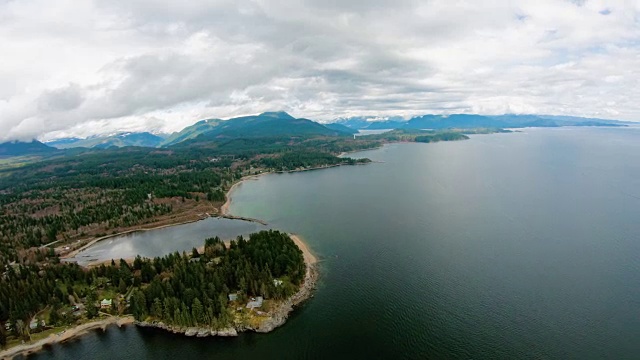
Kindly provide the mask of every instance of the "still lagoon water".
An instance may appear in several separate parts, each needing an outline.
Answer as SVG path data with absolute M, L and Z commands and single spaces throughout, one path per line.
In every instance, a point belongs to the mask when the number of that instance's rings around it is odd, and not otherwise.
M 321 258 L 321 281 L 314 298 L 298 309 L 284 326 L 267 335 L 245 334 L 233 339 L 193 339 L 135 327 L 95 332 L 73 342 L 48 348 L 33 359 L 128 359 L 132 358 L 181 359 L 294 359 L 357 358 L 424 359 L 603 358 L 632 359 L 640 356 L 640 128 L 562 128 L 558 129 L 529 129 L 516 133 L 473 136 L 469 141 L 428 144 L 395 144 L 351 155 L 370 158 L 381 163 L 290 174 L 269 175 L 241 184 L 233 194 L 232 214 L 266 220 L 272 227 L 301 235 Z

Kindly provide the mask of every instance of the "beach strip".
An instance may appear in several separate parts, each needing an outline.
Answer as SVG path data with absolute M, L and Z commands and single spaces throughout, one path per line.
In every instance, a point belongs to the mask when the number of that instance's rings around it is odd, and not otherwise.
M 104 331 L 108 326 L 115 325 L 119 327 L 135 323 L 132 316 L 115 317 L 117 316 L 110 316 L 110 317 L 103 319 L 86 323 L 80 325 L 60 332 L 56 334 L 52 334 L 45 338 L 32 343 L 27 343 L 15 346 L 0 352 L 0 359 L 10 359 L 20 355 L 28 355 L 40 351 L 44 346 L 58 343 L 62 343 L 69 340 L 83 335 L 95 329 L 101 329 Z

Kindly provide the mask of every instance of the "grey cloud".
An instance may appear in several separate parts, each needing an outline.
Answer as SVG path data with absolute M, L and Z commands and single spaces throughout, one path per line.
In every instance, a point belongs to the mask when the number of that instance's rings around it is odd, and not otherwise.
M 321 120 L 347 115 L 410 115 L 428 112 L 444 113 L 477 111 L 487 113 L 508 111 L 591 115 L 602 114 L 614 107 L 621 118 L 632 120 L 640 115 L 633 101 L 639 97 L 640 27 L 636 19 L 640 9 L 620 0 L 609 3 L 605 17 L 601 5 L 587 1 L 509 1 L 493 0 L 480 3 L 464 1 L 317 0 L 193 1 L 177 4 L 154 0 L 86 2 L 79 7 L 40 0 L 26 0 L 0 6 L 0 39 L 14 55 L 1 59 L 0 88 L 0 141 L 12 137 L 42 136 L 46 137 L 132 129 L 176 130 L 203 117 L 225 117 L 276 109 L 290 110 L 298 115 Z M 37 60 L 42 47 L 57 48 L 48 59 Z M 50 18 L 42 19 L 48 7 L 58 7 Z M 24 58 L 35 59 L 26 65 Z
M 80 106 L 84 100 L 84 96 L 80 87 L 76 84 L 69 84 L 68 86 L 48 91 L 42 94 L 38 100 L 38 108 L 42 111 L 53 111 L 53 112 L 74 110 Z

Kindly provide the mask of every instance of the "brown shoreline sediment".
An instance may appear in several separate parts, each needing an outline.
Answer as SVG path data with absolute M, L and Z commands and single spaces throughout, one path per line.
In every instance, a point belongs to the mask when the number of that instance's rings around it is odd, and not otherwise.
M 0 359 L 10 359 L 22 355 L 28 355 L 40 351 L 45 346 L 58 343 L 62 343 L 81 336 L 93 330 L 100 329 L 104 330 L 108 327 L 114 325 L 120 327 L 133 324 L 134 320 L 132 316 L 125 316 L 121 317 L 111 316 L 109 318 L 82 324 L 78 326 L 68 329 L 56 334 L 52 334 L 45 338 L 32 343 L 27 343 L 15 346 L 0 352 Z

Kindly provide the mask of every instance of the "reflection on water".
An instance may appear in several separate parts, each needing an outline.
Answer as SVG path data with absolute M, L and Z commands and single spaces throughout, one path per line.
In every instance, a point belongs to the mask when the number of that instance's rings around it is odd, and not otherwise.
M 137 255 L 144 257 L 153 257 L 162 256 L 177 251 L 189 251 L 193 248 L 202 246 L 206 238 L 217 236 L 224 240 L 233 239 L 240 235 L 245 235 L 269 228 L 258 223 L 235 219 L 219 218 L 208 218 L 192 223 L 179 225 L 152 230 L 132 233 L 103 240 L 81 252 L 74 258 L 70 258 L 66 261 L 77 261 L 81 266 L 89 262 L 126 258 L 131 258 Z

